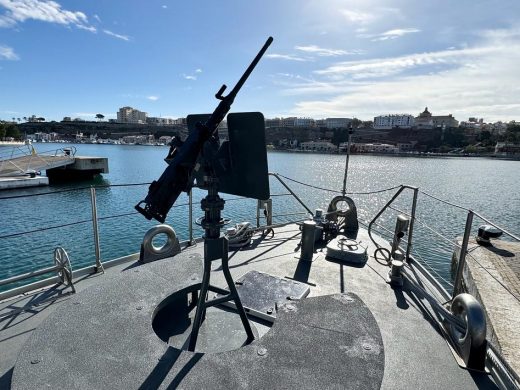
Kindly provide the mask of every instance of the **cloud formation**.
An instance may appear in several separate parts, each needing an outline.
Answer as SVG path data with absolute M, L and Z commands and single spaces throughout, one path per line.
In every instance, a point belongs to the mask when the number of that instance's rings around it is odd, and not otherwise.
M 332 57 L 353 54 L 360 54 L 364 51 L 359 50 L 349 51 L 338 49 L 332 49 L 322 48 L 315 45 L 309 45 L 307 46 L 295 46 L 295 49 L 307 53 L 314 54 L 318 56 L 327 57 Z
M 517 66 L 520 61 L 520 29 L 512 28 L 482 32 L 479 40 L 470 47 L 466 47 L 382 58 L 340 62 L 313 71 L 315 78 L 287 80 L 283 88 L 286 95 L 300 96 L 289 114 L 307 116 L 346 116 L 351 115 L 370 120 L 375 115 L 404 112 L 415 115 L 426 105 L 436 114 L 454 114 L 460 121 L 472 116 L 479 116 L 491 121 L 517 119 L 520 112 L 520 89 Z
M 124 35 L 118 34 L 106 29 L 104 29 L 103 32 L 108 35 L 121 40 L 128 41 L 130 40 L 130 37 L 126 35 Z
M 89 25 L 87 16 L 83 12 L 77 11 L 71 11 L 62 9 L 60 4 L 54 1 L 26 0 L 0 0 L 0 6 L 7 10 L 4 14 L 0 15 L 0 27 L 13 27 L 22 22 L 29 20 L 34 20 L 65 25 L 73 25 L 79 28 L 93 32 L 95 32 L 95 28 Z
M 297 56 L 285 54 L 270 53 L 265 56 L 266 58 L 277 59 L 288 60 L 293 61 L 297 61 L 302 62 L 309 61 L 309 59 Z
M 13 61 L 15 60 L 19 60 L 19 56 L 15 53 L 13 48 L 4 45 L 0 45 L 0 60 L 9 60 Z
M 399 29 L 394 29 L 378 34 L 371 34 L 361 33 L 356 36 L 362 38 L 370 38 L 374 42 L 379 41 L 383 41 L 398 38 L 408 34 L 420 32 L 421 30 L 414 28 L 397 28 Z
M 153 95 L 149 95 L 151 96 L 147 96 L 147 99 L 153 101 L 157 101 L 159 98 L 160 97 Z

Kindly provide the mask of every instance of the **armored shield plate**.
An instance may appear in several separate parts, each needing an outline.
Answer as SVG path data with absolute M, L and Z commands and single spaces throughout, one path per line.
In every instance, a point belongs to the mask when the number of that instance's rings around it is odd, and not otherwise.
M 270 195 L 268 173 L 267 157 L 265 139 L 265 124 L 263 114 L 259 112 L 250 112 L 246 113 L 235 113 L 227 115 L 229 153 L 225 153 L 228 160 L 228 169 L 218 173 L 220 192 L 257 199 L 269 199 Z M 197 122 L 204 122 L 209 118 L 209 114 L 188 115 L 187 122 L 189 132 L 195 128 Z M 202 171 L 194 173 L 198 183 L 202 178 Z

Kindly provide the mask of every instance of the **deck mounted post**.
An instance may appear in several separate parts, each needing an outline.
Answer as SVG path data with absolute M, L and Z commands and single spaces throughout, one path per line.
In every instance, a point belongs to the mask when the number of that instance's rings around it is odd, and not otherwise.
M 469 209 L 467 217 L 464 234 L 459 256 L 456 275 L 455 278 L 453 288 L 452 298 L 454 298 L 461 292 L 462 284 L 463 272 L 466 261 L 466 257 L 467 251 L 473 220 L 473 211 Z
M 99 240 L 98 223 L 97 216 L 96 193 L 96 189 L 93 187 L 91 187 L 91 205 L 92 217 L 94 240 L 95 252 L 96 262 L 95 269 L 96 273 L 102 271 L 100 272 L 104 272 L 103 266 L 101 262 L 100 247 Z

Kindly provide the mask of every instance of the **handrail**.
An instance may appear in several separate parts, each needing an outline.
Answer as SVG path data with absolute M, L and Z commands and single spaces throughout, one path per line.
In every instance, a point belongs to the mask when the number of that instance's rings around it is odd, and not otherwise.
M 416 218 L 415 213 L 417 206 L 417 200 L 419 192 L 431 198 L 472 213 L 472 215 L 501 230 L 507 235 L 520 242 L 519 237 L 502 228 L 480 214 L 459 205 L 443 200 L 410 185 L 401 185 L 369 192 L 351 192 L 347 194 L 367 195 L 385 192 L 397 189 L 391 199 L 385 204 L 368 224 L 368 232 L 369 236 L 376 246 L 381 247 L 372 235 L 375 224 L 391 234 L 389 230 L 376 222 L 387 208 L 410 216 L 410 224 L 407 240 L 403 240 L 403 244 L 406 244 L 406 261 L 410 260 L 413 243 L 414 222 L 420 223 L 447 242 L 451 243 L 461 249 L 461 253 L 467 253 L 467 245 L 459 245 L 427 225 L 426 223 Z M 97 221 L 130 216 L 138 213 L 132 212 L 99 217 L 93 214 L 92 218 L 59 225 L 45 227 L 22 232 L 17 232 L 1 236 L 0 239 L 13 237 L 80 224 L 93 223 L 93 230 Z M 85 190 L 95 191 L 97 189 L 116 187 L 143 186 L 151 183 L 140 183 L 109 184 L 75 188 L 31 194 L 0 197 L 0 200 L 4 200 L 36 196 L 40 196 Z M 306 184 L 276 173 L 269 173 L 269 176 L 275 177 L 285 188 L 289 192 L 285 193 L 274 194 L 270 197 L 281 196 L 292 196 L 306 211 L 310 216 L 314 216 L 313 212 L 295 192 L 285 182 L 282 178 L 307 186 L 326 191 L 340 192 Z M 411 212 L 407 213 L 393 206 L 394 201 L 407 189 L 413 191 L 413 200 Z M 192 221 L 193 207 L 193 200 L 191 196 L 190 202 L 173 206 L 176 207 L 189 206 L 189 217 Z M 98 253 L 97 244 L 96 245 L 96 269 L 102 269 L 102 262 Z M 273 217 L 284 217 L 301 215 L 307 213 L 292 212 L 283 214 L 279 214 Z M 193 226 L 188 226 L 190 243 L 194 243 Z M 471 224 L 466 224 L 465 232 L 471 232 Z M 226 201 L 240 200 L 244 197 L 228 198 Z M 461 276 L 456 278 L 454 285 L 459 286 Z M 465 262 L 464 254 L 460 263 L 461 268 Z M 95 242 L 99 242 L 99 238 Z

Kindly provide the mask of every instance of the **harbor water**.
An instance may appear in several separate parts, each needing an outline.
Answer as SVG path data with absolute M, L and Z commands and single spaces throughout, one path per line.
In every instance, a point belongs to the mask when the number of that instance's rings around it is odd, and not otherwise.
M 158 223 L 146 219 L 134 210 L 134 206 L 146 196 L 149 183 L 159 177 L 166 166 L 163 160 L 168 151 L 167 147 L 123 145 L 86 145 L 76 145 L 78 155 L 108 157 L 110 173 L 92 181 L 19 190 L 3 191 L 0 195 L 1 222 L 0 227 L 0 279 L 51 265 L 54 247 L 61 246 L 67 250 L 75 269 L 95 263 L 95 256 L 91 217 L 90 186 L 102 186 L 96 189 L 100 235 L 101 257 L 103 261 L 138 252 L 144 232 Z M 359 219 L 367 224 L 397 190 L 363 194 L 403 184 L 417 186 L 424 192 L 479 212 L 514 233 L 520 232 L 520 172 L 518 162 L 479 158 L 433 158 L 353 155 L 350 160 L 347 187 L 357 205 Z M 466 211 L 438 201 L 420 192 L 419 196 L 413 244 L 414 254 L 424 262 L 449 289 L 450 280 L 450 263 L 454 238 L 463 234 Z M 296 182 L 285 180 L 291 188 L 312 209 L 321 208 L 326 210 L 331 198 L 337 194 L 320 188 L 341 191 L 345 162 L 345 155 L 278 152 L 268 152 L 269 170 L 314 187 L 305 186 Z M 244 221 L 256 223 L 256 201 L 223 194 L 222 198 L 227 199 L 223 215 L 232 219 L 232 224 Z M 274 223 L 306 218 L 306 211 L 290 196 L 273 196 Z M 182 193 L 165 221 L 173 226 L 181 240 L 188 238 L 188 196 Z M 391 208 L 380 217 L 378 230 L 382 235 L 393 229 L 396 216 L 401 212 L 410 213 L 413 192 L 405 191 Z M 194 189 L 194 220 L 203 215 L 198 203 L 204 195 L 203 191 Z M 288 193 L 277 181 L 270 178 L 271 194 L 278 195 Z M 36 149 L 40 152 L 67 146 L 62 144 L 39 144 Z M 70 190 L 54 194 L 26 197 L 16 196 Z M 477 220 L 473 224 L 475 232 L 481 222 Z M 195 235 L 200 236 L 203 232 L 196 226 Z

